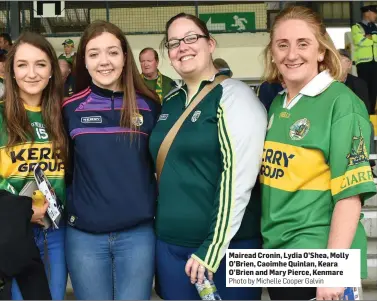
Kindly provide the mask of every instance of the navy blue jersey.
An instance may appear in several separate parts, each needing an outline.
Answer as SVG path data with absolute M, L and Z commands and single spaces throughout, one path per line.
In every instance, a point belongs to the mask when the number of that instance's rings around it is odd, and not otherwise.
M 139 112 L 131 121 L 136 125 L 136 130 L 120 127 L 120 118 L 123 105 L 123 93 L 106 90 L 93 85 L 67 99 L 63 105 L 63 111 L 66 127 L 71 140 L 72 170 L 72 181 L 67 198 L 68 223 L 72 226 L 84 231 L 96 233 L 103 233 L 127 229 L 153 220 L 155 212 L 155 206 L 157 191 L 153 164 L 148 149 L 149 136 L 156 122 L 160 109 L 159 104 L 141 95 L 137 95 L 137 104 Z

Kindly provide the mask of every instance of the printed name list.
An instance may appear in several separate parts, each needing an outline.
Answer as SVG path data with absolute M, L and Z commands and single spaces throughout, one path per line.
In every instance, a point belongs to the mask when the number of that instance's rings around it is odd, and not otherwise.
M 288 249 L 270 250 L 263 250 L 259 249 L 251 250 L 237 250 L 227 250 L 227 287 L 290 287 L 294 286 L 309 287 L 358 287 L 361 285 L 360 274 L 360 250 L 338 249 L 322 249 L 292 250 Z

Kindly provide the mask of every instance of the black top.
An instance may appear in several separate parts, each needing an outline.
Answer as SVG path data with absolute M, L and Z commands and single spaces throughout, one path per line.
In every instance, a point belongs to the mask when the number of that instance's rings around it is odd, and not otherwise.
M 370 22 L 367 24 L 366 24 L 362 22 L 358 22 L 358 24 L 362 26 L 364 30 L 366 35 L 369 34 L 377 34 L 377 27 L 375 23 L 371 22 Z
M 32 201 L 29 197 L 14 195 L 4 190 L 0 190 L 0 278 L 2 279 L 14 277 L 22 272 L 27 267 L 31 264 L 33 264 L 33 259 L 39 256 L 35 242 L 32 229 L 33 225 L 30 221 L 33 213 L 32 208 Z
M 64 97 L 70 97 L 74 94 L 75 80 L 71 73 L 69 74 L 64 84 Z
M 367 83 L 362 79 L 351 74 L 348 74 L 345 82 L 346 86 L 348 86 L 364 103 L 367 109 L 369 114 L 374 114 L 372 109 L 371 106 L 368 95 L 368 90 Z

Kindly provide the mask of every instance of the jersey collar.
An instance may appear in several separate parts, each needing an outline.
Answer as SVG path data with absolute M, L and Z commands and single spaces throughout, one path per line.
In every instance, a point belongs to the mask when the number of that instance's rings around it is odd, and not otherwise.
M 123 97 L 123 94 L 125 94 L 121 91 L 114 91 L 102 88 L 96 85 L 92 82 L 91 83 L 91 91 L 96 94 L 103 97 L 107 98 L 116 97 Z
M 24 103 L 24 105 L 23 103 L 25 109 L 32 112 L 41 112 L 41 106 L 31 106 Z
M 320 94 L 327 89 L 334 80 L 327 70 L 325 70 L 320 73 L 311 80 L 307 85 L 302 88 L 299 94 L 302 94 L 307 96 L 314 97 Z M 288 91 L 285 89 L 281 91 L 280 90 L 279 94 L 282 95 L 286 93 Z
M 334 80 L 334 79 L 329 73 L 327 70 L 321 72 L 312 79 L 307 85 L 303 87 L 297 96 L 291 102 L 287 107 L 286 104 L 286 94 L 287 90 L 285 89 L 279 92 L 280 96 L 285 94 L 284 105 L 285 108 L 289 109 L 293 107 L 303 95 L 311 97 L 314 97 L 320 94 L 326 90 Z

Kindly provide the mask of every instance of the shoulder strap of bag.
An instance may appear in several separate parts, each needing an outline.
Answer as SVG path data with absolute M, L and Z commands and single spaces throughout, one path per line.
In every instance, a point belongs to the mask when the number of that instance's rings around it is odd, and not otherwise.
M 210 91 L 223 81 L 230 77 L 223 75 L 218 75 L 213 82 L 205 86 L 194 99 L 186 109 L 170 130 L 164 139 L 159 149 L 156 162 L 156 167 L 157 181 L 159 182 L 160 177 L 164 164 L 167 154 L 177 134 L 183 123 L 192 111 Z

